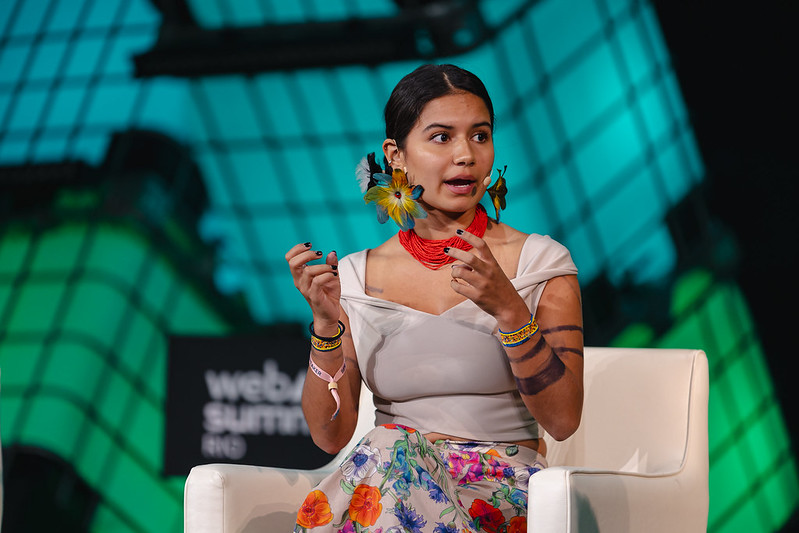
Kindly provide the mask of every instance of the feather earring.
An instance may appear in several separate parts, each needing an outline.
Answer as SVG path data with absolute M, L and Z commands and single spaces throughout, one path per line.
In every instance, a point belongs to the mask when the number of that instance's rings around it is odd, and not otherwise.
M 411 186 L 404 171 L 398 168 L 393 169 L 384 157 L 385 172 L 377 163 L 373 152 L 364 157 L 356 168 L 356 177 L 362 192 L 366 203 L 374 203 L 376 207 L 378 222 L 385 223 L 390 217 L 404 231 L 412 229 L 415 224 L 415 218 L 427 218 L 427 213 L 417 201 L 423 192 L 422 185 Z
M 500 222 L 500 211 L 505 209 L 506 205 L 505 197 L 508 191 L 505 178 L 504 178 L 507 168 L 506 164 L 502 170 L 496 169 L 499 175 L 494 185 L 486 189 L 488 193 L 496 212 L 496 221 Z M 490 181 L 490 175 L 486 179 Z

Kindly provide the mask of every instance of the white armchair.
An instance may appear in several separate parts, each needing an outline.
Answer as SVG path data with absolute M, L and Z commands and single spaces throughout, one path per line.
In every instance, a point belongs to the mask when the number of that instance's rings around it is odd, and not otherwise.
M 698 350 L 606 348 L 585 348 L 585 400 L 581 426 L 572 437 L 558 443 L 546 435 L 549 467 L 530 477 L 528 532 L 647 532 L 706 532 L 708 509 L 708 367 L 706 355 Z M 319 470 L 306 471 L 225 464 L 200 465 L 192 469 L 187 479 L 184 495 L 185 533 L 215 533 L 290 532 L 303 498 L 322 478 L 337 467 L 341 456 Z M 361 418 L 350 448 L 373 424 L 371 396 L 365 388 L 361 398 Z

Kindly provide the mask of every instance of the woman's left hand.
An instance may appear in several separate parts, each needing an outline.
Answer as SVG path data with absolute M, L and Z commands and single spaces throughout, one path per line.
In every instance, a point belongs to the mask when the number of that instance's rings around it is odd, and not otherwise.
M 519 295 L 509 279 L 500 266 L 484 240 L 463 230 L 459 237 L 473 246 L 471 250 L 466 251 L 451 247 L 446 254 L 459 261 L 451 266 L 452 274 L 451 287 L 458 293 L 471 300 L 483 310 L 496 318 L 500 329 L 508 331 L 517 329 L 530 320 L 530 312 L 525 302 Z

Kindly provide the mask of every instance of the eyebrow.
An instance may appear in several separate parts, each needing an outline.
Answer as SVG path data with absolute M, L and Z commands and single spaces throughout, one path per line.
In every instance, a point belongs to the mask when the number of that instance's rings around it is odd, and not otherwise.
M 433 129 L 445 129 L 450 130 L 454 129 L 454 126 L 443 124 L 437 123 L 433 123 L 425 127 L 423 131 L 427 131 Z M 487 122 L 483 122 L 477 123 L 472 125 L 472 129 L 482 127 L 486 127 L 491 128 L 491 123 Z

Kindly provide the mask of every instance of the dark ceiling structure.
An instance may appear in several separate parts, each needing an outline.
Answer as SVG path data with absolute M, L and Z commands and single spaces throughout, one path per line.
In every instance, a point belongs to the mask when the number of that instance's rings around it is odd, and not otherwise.
M 442 57 L 464 53 L 483 43 L 493 34 L 481 14 L 476 0 L 396 1 L 400 11 L 396 16 L 264 25 L 245 27 L 209 29 L 200 26 L 185 0 L 153 0 L 153 4 L 164 15 L 157 42 L 152 49 L 134 57 L 136 75 L 140 77 L 163 75 L 190 77 L 232 73 L 241 74 L 292 69 L 337 66 L 352 64 L 376 65 L 388 61 Z

